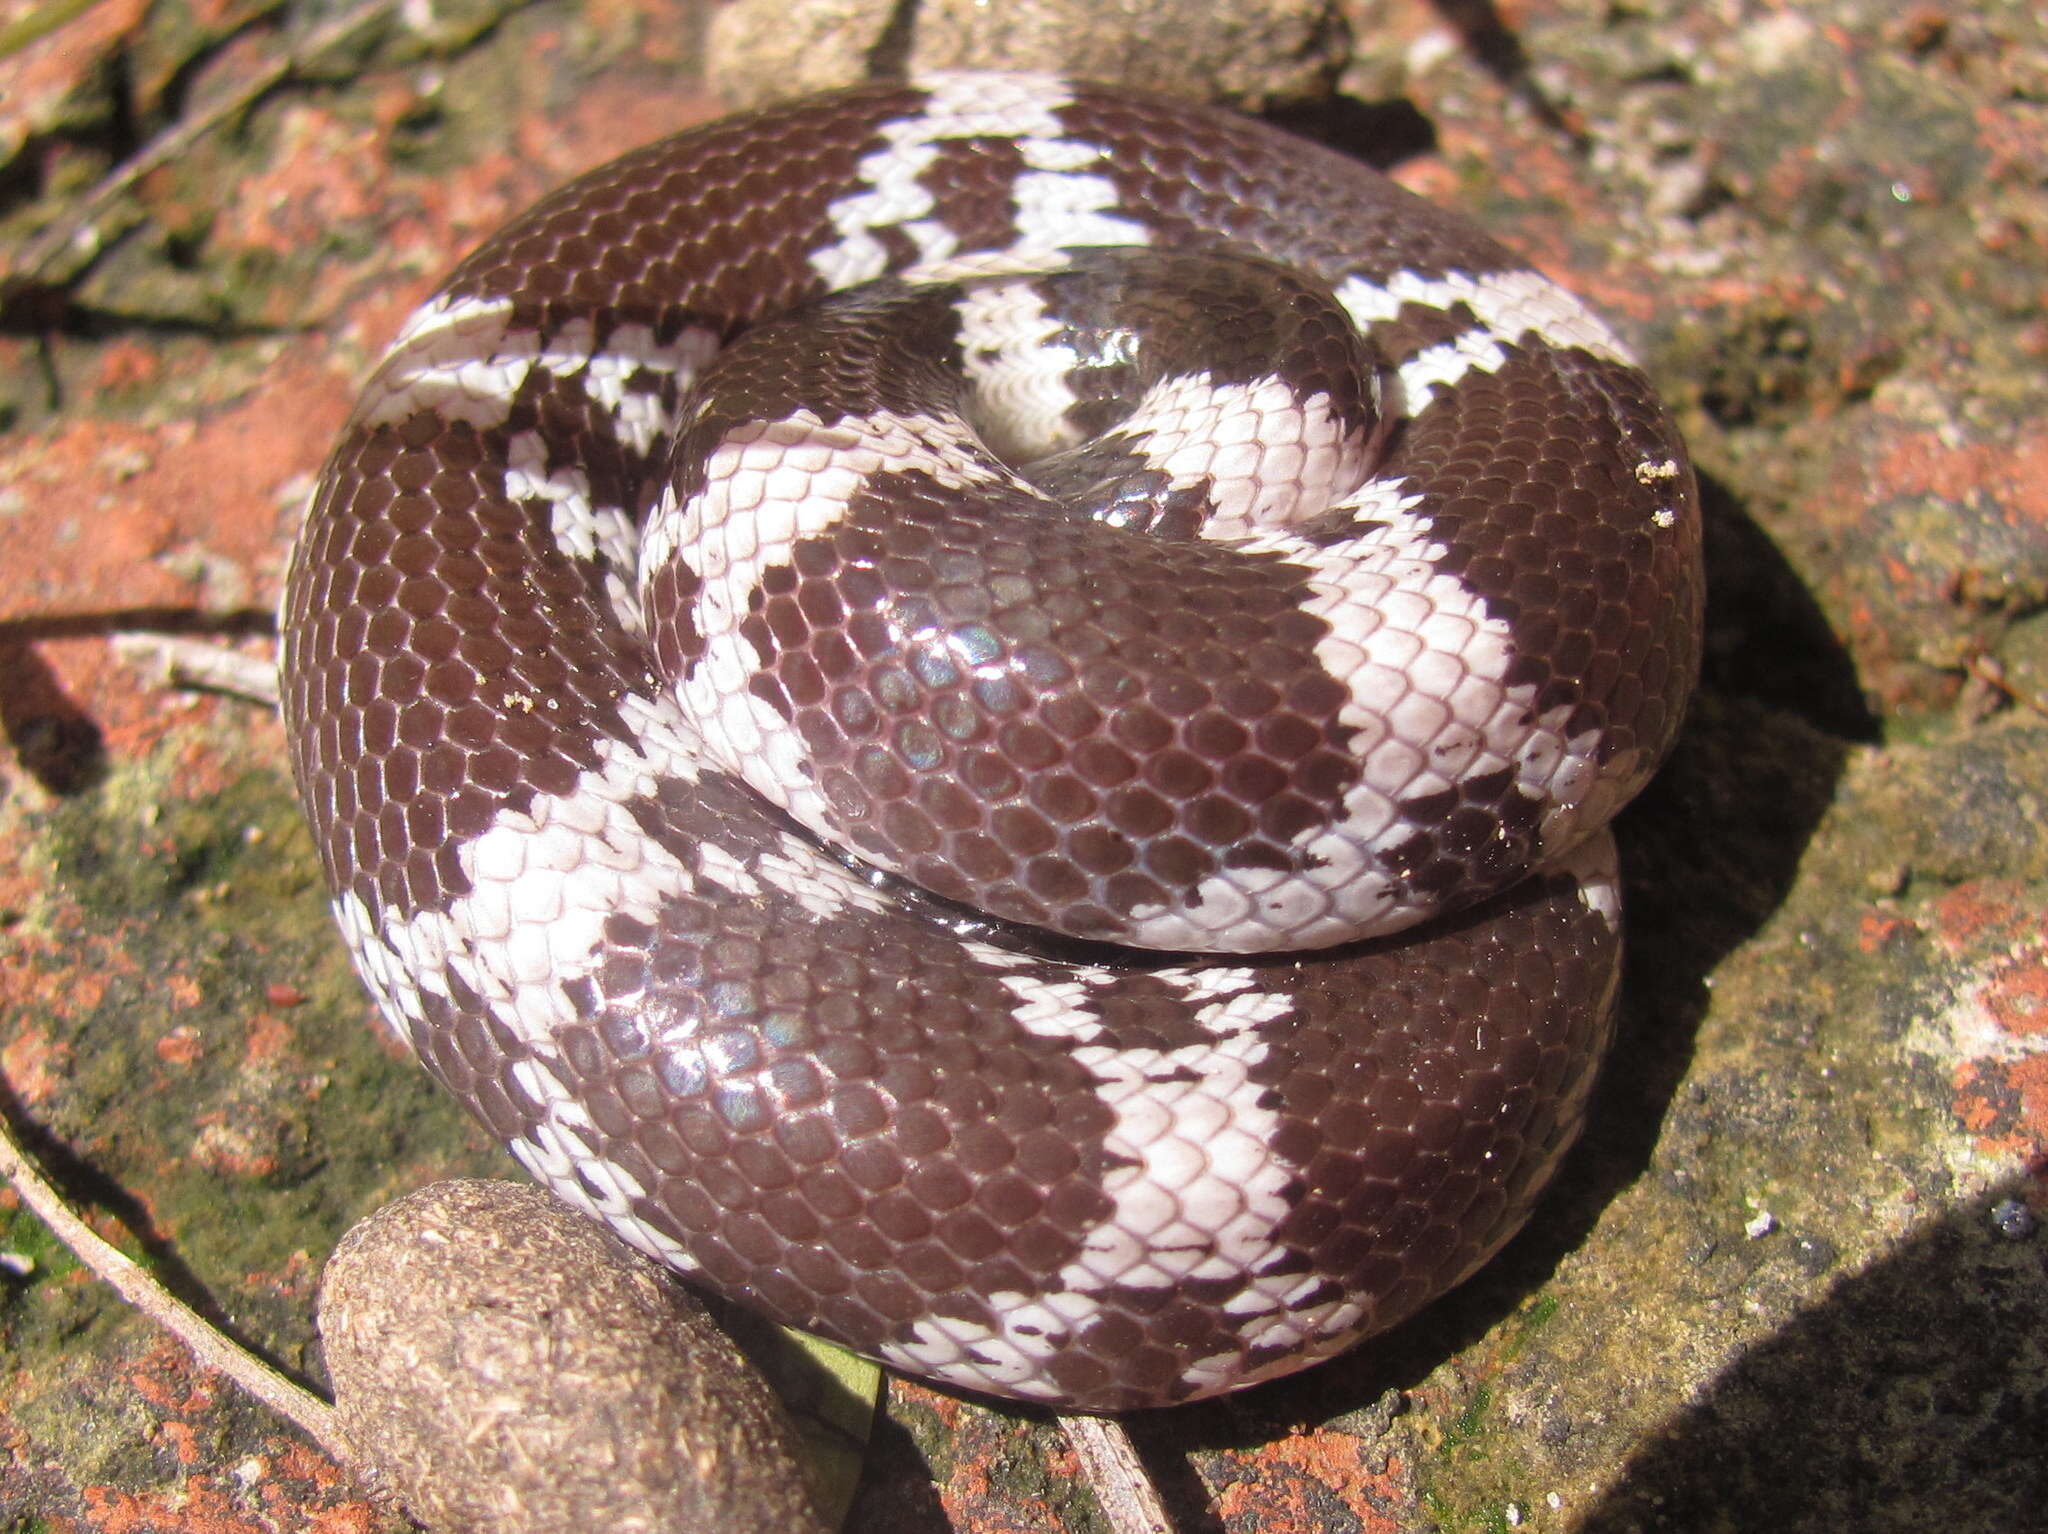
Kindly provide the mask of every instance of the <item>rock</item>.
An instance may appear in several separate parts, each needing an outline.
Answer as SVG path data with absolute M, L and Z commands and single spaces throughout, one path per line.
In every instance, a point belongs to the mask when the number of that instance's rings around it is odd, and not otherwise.
M 432 1184 L 385 1207 L 350 1230 L 327 1267 L 320 1296 L 320 1329 L 344 1435 L 372 1480 L 440 1534 L 555 1534 L 572 1529 L 798 1533 L 819 1528 L 795 1453 L 796 1435 L 768 1387 L 693 1299 L 599 1228 L 536 1187 L 468 1179 Z
M 996 6 L 981 0 L 928 0 L 903 23 L 899 5 L 848 0 L 793 7 L 784 0 L 741 0 L 720 10 L 711 23 L 706 77 L 736 107 L 856 82 L 874 74 L 967 68 L 1046 70 L 1203 100 L 1228 99 L 1246 107 L 1323 96 L 1349 57 L 1348 36 L 1327 5 L 1310 0 L 1167 0 L 1143 9 L 1103 6 L 1095 0 L 1022 0 Z

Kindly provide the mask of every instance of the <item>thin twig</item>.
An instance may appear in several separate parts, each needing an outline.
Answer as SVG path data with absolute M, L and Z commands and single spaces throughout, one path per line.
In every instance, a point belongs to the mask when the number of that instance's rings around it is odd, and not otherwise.
M 127 1302 L 183 1342 L 203 1368 L 219 1373 L 298 1427 L 339 1464 L 350 1464 L 350 1456 L 338 1433 L 335 1409 L 232 1344 L 136 1263 L 89 1228 L 33 1166 L 5 1123 L 0 1119 L 0 1172 L 26 1205 L 62 1240 L 86 1267 L 107 1282 Z
M 1061 1416 L 1060 1423 L 1079 1460 L 1083 1474 L 1115 1534 L 1174 1534 L 1174 1524 L 1124 1428 L 1113 1419 L 1087 1416 Z
M 248 655 L 216 643 L 160 634 L 118 633 L 112 639 L 115 652 L 129 659 L 149 664 L 160 671 L 162 686 L 217 692 L 274 709 L 279 701 L 276 662 Z
M 187 147 L 227 119 L 239 113 L 292 74 L 299 65 L 339 43 L 394 7 L 398 0 L 364 0 L 309 33 L 221 99 L 204 105 L 159 135 L 111 173 L 47 229 L 24 245 L 6 276 L 11 280 L 63 284 L 97 254 L 100 243 L 94 226 L 111 205 L 150 172 L 184 152 Z M 61 273 L 51 269 L 69 251 L 78 265 Z
M 1995 656 L 1979 651 L 1964 659 L 1963 667 L 1966 673 L 2004 696 L 2013 703 L 2048 717 L 2048 701 L 2013 682 L 2007 674 L 2002 663 Z

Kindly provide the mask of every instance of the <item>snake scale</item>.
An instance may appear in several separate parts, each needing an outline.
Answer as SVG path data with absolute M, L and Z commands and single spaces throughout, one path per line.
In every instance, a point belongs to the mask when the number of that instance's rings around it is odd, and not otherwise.
M 1229 114 L 1031 75 L 955 74 L 860 88 L 717 123 L 636 151 L 553 194 L 475 251 L 405 326 L 363 394 L 318 483 L 284 595 L 284 704 L 296 773 L 346 941 L 383 1014 L 425 1064 L 548 1187 L 690 1279 L 917 1376 L 1084 1411 L 1173 1404 L 1288 1373 L 1395 1323 L 1482 1265 L 1522 1224 L 1577 1132 L 1610 1025 L 1621 935 L 1610 820 L 1668 751 L 1698 666 L 1702 577 L 1694 480 L 1675 430 L 1618 338 L 1578 302 L 1473 229 L 1339 154 Z

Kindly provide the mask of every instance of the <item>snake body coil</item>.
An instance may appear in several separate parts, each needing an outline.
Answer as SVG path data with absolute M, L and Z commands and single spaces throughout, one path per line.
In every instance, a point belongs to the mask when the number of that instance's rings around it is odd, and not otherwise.
M 287 581 L 283 678 L 296 773 L 357 968 L 422 1061 L 548 1186 L 687 1276 L 920 1376 L 1072 1407 L 1112 1409 L 1194 1399 L 1290 1371 L 1394 1323 L 1478 1267 L 1520 1226 L 1577 1130 L 1609 1025 L 1620 938 L 1609 820 L 1669 748 L 1699 658 L 1699 529 L 1692 477 L 1674 430 L 1617 339 L 1578 303 L 1467 226 L 1338 155 L 1226 115 L 1031 76 L 953 75 L 818 98 L 659 142 L 577 180 L 491 239 L 407 325 L 365 392 L 322 477 Z

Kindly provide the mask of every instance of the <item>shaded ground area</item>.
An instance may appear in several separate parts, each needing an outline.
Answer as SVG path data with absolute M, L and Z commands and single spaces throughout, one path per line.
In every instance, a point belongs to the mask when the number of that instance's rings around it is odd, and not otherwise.
M 1679 409 L 1709 491 L 1712 604 L 1706 684 L 1674 765 L 1626 819 L 1632 945 L 1622 1038 L 1590 1134 L 1534 1227 L 1475 1282 L 1388 1338 L 1300 1379 L 1134 1425 L 1192 1531 L 2010 1529 L 2035 1526 L 2048 1499 L 2048 1244 L 2025 1215 L 2048 1211 L 2048 389 L 2048 31 L 2033 4 L 1546 2 L 1490 7 L 1360 5 L 1345 105 L 1292 116 L 1481 220 L 1616 318 Z M 433 1176 L 510 1168 L 376 1033 L 330 929 L 270 718 L 236 703 L 161 693 L 104 635 L 168 622 L 258 652 L 301 496 L 366 364 L 453 257 L 551 183 L 716 108 L 696 74 L 702 16 L 680 0 L 594 0 L 499 11 L 470 0 L 364 30 L 150 176 L 100 224 L 103 251 L 60 286 L 7 286 L 0 341 L 0 1071 L 36 1149 L 99 1225 L 285 1366 L 318 1376 L 308 1309 L 320 1261 L 354 1218 Z M 0 1242 L 28 1271 L 0 1281 L 0 1530 L 388 1530 L 329 1464 L 123 1312 L 20 1214 L 4 1214 Z M 24 249 L 113 163 L 272 60 L 320 16 L 293 8 L 106 0 L 0 63 L 0 259 Z M 1102 1526 L 1052 1425 L 897 1385 L 850 1526 L 873 1531 L 1090 1531 Z

